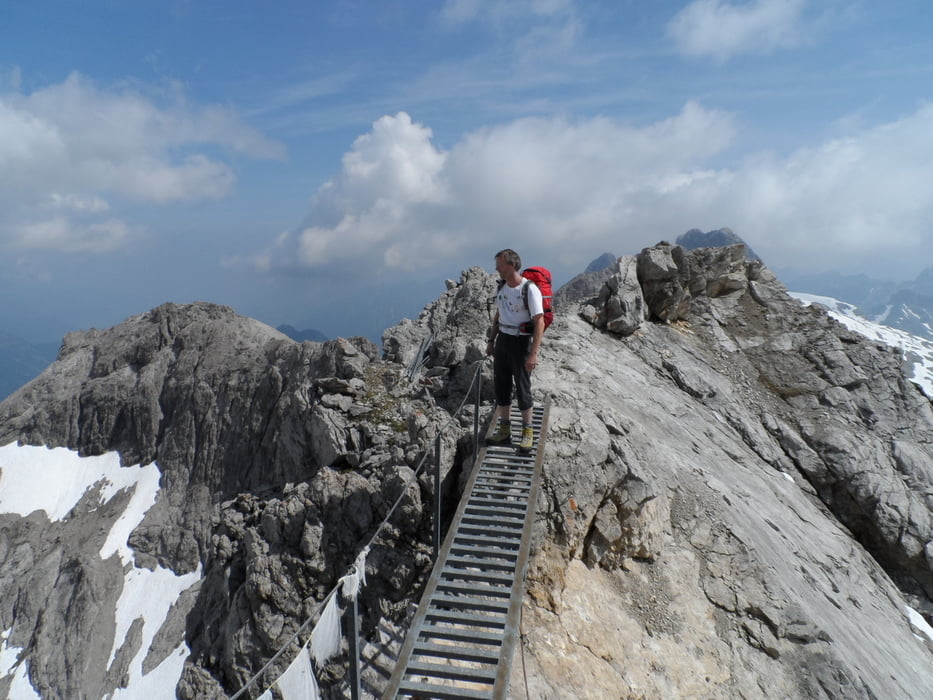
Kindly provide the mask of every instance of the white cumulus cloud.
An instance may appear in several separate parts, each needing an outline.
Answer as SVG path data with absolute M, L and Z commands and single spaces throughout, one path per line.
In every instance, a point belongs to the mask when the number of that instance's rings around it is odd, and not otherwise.
M 131 227 L 114 214 L 114 200 L 163 204 L 223 197 L 230 193 L 237 178 L 222 153 L 238 153 L 257 158 L 281 158 L 282 147 L 241 122 L 227 108 L 191 106 L 177 89 L 156 98 L 133 86 L 104 88 L 76 72 L 61 82 L 27 93 L 20 90 L 18 82 L 0 93 L 0 169 L 6 176 L 0 182 L 0 244 L 68 250 L 105 251 L 121 245 Z M 49 207 L 57 209 L 55 216 L 49 216 Z
M 406 269 L 501 248 L 505 240 L 531 240 L 557 251 L 569 237 L 594 245 L 636 221 L 636 215 L 662 197 L 708 175 L 701 163 L 730 144 L 734 129 L 731 116 L 689 102 L 678 115 L 641 129 L 608 120 L 525 119 L 472 132 L 447 152 L 433 144 L 431 130 L 403 113 L 379 119 L 371 132 L 357 139 L 343 160 L 343 170 L 315 193 L 307 225 L 291 235 L 280 236 L 272 250 L 259 256 L 265 266 L 293 267 L 295 263 L 310 269 L 325 270 L 339 262 L 355 260 L 382 267 Z
M 676 43 L 683 53 L 694 56 L 709 56 L 721 60 L 745 53 L 765 53 L 778 49 L 799 46 L 803 33 L 803 15 L 807 0 L 754 0 L 740 3 L 721 0 L 695 0 L 672 18 L 667 27 L 668 34 Z
M 752 158 L 721 186 L 706 206 L 715 206 L 736 226 L 759 233 L 775 264 L 829 268 L 853 267 L 870 259 L 892 271 L 905 263 L 917 274 L 916 266 L 933 264 L 928 252 L 933 248 L 933 190 L 928 186 L 933 177 L 933 104 L 924 104 L 913 113 L 894 121 L 864 128 L 813 147 L 799 149 L 783 159 L 766 156 Z
M 316 267 L 355 257 L 361 252 L 367 255 L 381 250 L 384 264 L 400 264 L 394 251 L 398 241 L 417 233 L 410 228 L 410 222 L 421 217 L 426 209 L 442 205 L 447 196 L 442 175 L 447 156 L 433 145 L 431 129 L 413 122 L 405 112 L 376 120 L 371 132 L 357 138 L 349 152 L 343 158 L 343 169 L 339 175 L 322 186 L 313 198 L 309 224 L 297 234 L 298 259 L 303 266 Z M 290 249 L 292 238 L 280 238 L 280 245 Z
M 575 273 L 600 252 L 632 253 L 663 238 L 669 240 L 691 228 L 733 227 L 770 265 L 839 270 L 867 260 L 890 271 L 907 260 L 915 262 L 933 247 L 933 192 L 928 185 L 933 179 L 933 105 L 925 105 L 896 121 L 856 130 L 820 144 L 785 154 L 752 153 L 729 166 L 721 164 L 741 127 L 730 114 L 689 102 L 677 114 L 651 124 L 637 126 L 605 118 L 574 120 L 559 118 L 525 119 L 473 131 L 446 150 L 434 144 L 431 130 L 403 113 L 382 118 L 345 154 L 342 170 L 315 193 L 306 225 L 282 236 L 256 259 L 266 271 L 287 268 L 323 273 L 352 264 L 404 276 L 425 265 L 487 264 L 490 253 L 507 246 L 529 251 L 553 267 Z

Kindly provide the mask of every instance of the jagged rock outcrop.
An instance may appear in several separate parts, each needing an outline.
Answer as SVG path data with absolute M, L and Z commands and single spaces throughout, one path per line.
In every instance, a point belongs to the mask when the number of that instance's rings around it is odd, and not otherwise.
M 362 338 L 296 343 L 273 329 L 219 306 L 167 304 L 109 330 L 68 334 L 56 364 L 0 405 L 0 442 L 63 446 L 91 455 L 118 450 L 125 465 L 156 462 L 162 474 L 160 496 L 130 537 L 136 567 L 164 567 L 180 575 L 203 567 L 203 578 L 166 622 L 156 642 L 171 651 L 184 637 L 193 653 L 180 689 L 181 697 L 212 697 L 233 691 L 279 649 L 344 572 L 409 481 L 439 423 L 448 417 L 422 389 L 403 380 L 399 366 L 378 362 L 376 346 Z M 6 515 L 0 539 L 0 630 L 14 629 L 10 643 L 37 653 L 30 667 L 34 685 L 50 697 L 101 697 L 126 681 L 120 666 L 139 649 L 139 637 L 110 663 L 107 658 L 114 635 L 113 605 L 124 584 L 119 559 L 100 560 L 101 545 L 127 498 L 125 494 L 103 504 L 91 492 L 65 521 L 50 524 L 40 511 L 25 519 Z M 433 486 L 428 479 L 408 494 L 394 521 L 397 540 L 380 544 L 370 556 L 375 569 L 362 601 L 369 629 L 384 615 L 405 608 L 407 594 L 428 566 L 429 534 L 421 498 L 433 499 Z M 446 435 L 443 469 L 447 481 L 457 456 L 457 430 Z M 76 641 L 59 655 L 62 637 Z
M 363 440 L 341 411 L 327 407 L 330 394 L 317 383 L 322 377 L 362 381 L 378 350 L 366 339 L 297 344 L 261 323 L 238 316 L 229 308 L 205 304 L 185 306 L 167 304 L 106 331 L 94 330 L 66 335 L 56 364 L 0 406 L 0 445 L 16 439 L 28 444 L 71 447 L 86 455 L 118 450 L 125 464 L 158 462 L 165 475 L 167 498 L 159 502 L 136 536 L 137 555 L 147 567 L 156 561 L 181 573 L 194 569 L 201 560 L 211 504 L 244 491 L 254 491 L 307 478 L 313 471 L 356 449 Z
M 584 275 L 556 295 L 557 319 L 545 336 L 534 381 L 537 399 L 551 401 L 550 431 L 521 634 L 510 695 L 515 698 L 888 698 L 925 698 L 933 684 L 933 641 L 912 629 L 906 605 L 933 618 L 933 410 L 929 399 L 902 377 L 898 353 L 850 333 L 819 309 L 800 306 L 765 267 L 746 261 L 741 246 L 691 251 L 663 243 Z M 433 435 L 462 401 L 479 366 L 489 410 L 491 368 L 483 356 L 494 276 L 472 267 L 413 319 L 386 331 L 382 361 L 371 343 L 360 339 L 298 344 L 223 307 L 166 305 L 109 330 L 68 336 L 57 364 L 0 406 L 0 445 L 13 440 L 71 447 L 90 454 L 118 448 L 125 464 L 155 460 L 163 474 L 161 498 L 130 538 L 137 566 L 163 565 L 181 573 L 202 566 L 204 575 L 179 603 L 150 654 L 153 664 L 182 632 L 192 650 L 177 692 L 184 698 L 220 696 L 237 688 L 282 646 L 353 560 L 389 507 L 404 492 L 398 518 L 370 555 L 361 605 L 369 649 L 391 650 L 379 630 L 400 628 L 429 568 L 429 478 L 409 482 Z M 100 537 L 86 515 L 101 507 L 102 528 L 121 508 L 88 495 L 73 517 L 50 525 L 40 514 L 0 520 L 0 632 L 11 629 L 17 646 L 37 654 L 50 639 L 36 611 L 45 608 L 74 616 L 76 634 L 108 635 L 107 606 L 122 585 L 112 561 L 96 561 Z M 91 648 L 76 663 L 93 671 L 93 686 L 74 668 L 32 667 L 31 676 L 50 698 L 63 688 L 89 694 L 116 687 L 125 673 L 120 652 L 111 665 Z M 470 462 L 469 404 L 444 439 L 444 491 L 455 498 L 460 466 Z M 338 689 L 343 671 L 338 664 L 325 669 L 325 683 Z M 62 600 L 96 600 L 96 606 L 63 606 Z M 373 693 L 385 679 L 375 673 L 366 684 Z M 141 644 L 131 629 L 124 645 Z

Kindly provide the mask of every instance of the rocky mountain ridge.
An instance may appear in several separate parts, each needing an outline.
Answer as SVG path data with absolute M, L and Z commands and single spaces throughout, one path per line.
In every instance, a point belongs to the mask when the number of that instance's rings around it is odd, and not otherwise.
M 848 275 L 832 272 L 817 274 L 804 274 L 797 271 L 786 270 L 781 273 L 782 279 L 792 290 L 801 293 L 828 297 L 853 306 L 856 313 L 866 320 L 900 330 L 927 340 L 933 340 L 933 268 L 926 268 L 915 279 L 898 283 L 872 278 L 866 275 Z M 750 259 L 759 259 L 744 240 L 727 227 L 719 230 L 704 232 L 698 229 L 692 229 L 676 239 L 676 243 L 688 249 L 744 244 Z
M 933 412 L 930 400 L 903 376 L 897 352 L 856 335 L 816 308 L 803 308 L 760 262 L 747 262 L 742 247 L 694 250 L 662 244 L 575 279 L 557 294 L 558 317 L 545 338 L 535 379 L 537 400 L 551 399 L 551 419 L 519 650 L 510 695 L 516 698 L 608 697 L 923 698 L 933 683 L 933 643 L 911 625 L 933 613 Z M 109 330 L 68 335 L 56 364 L 0 405 L 0 441 L 67 447 L 87 455 L 118 451 L 125 466 L 155 462 L 162 474 L 158 498 L 129 538 L 135 566 L 200 576 L 163 620 L 142 620 L 122 639 L 112 639 L 113 660 L 96 647 L 69 646 L 67 664 L 44 653 L 62 634 L 107 636 L 107 613 L 122 584 L 119 561 L 101 561 L 93 542 L 120 513 L 130 492 L 104 501 L 91 492 L 60 522 L 42 514 L 0 516 L 0 629 L 3 647 L 21 649 L 15 667 L 43 697 L 103 697 L 124 685 L 146 624 L 160 628 L 146 656 L 149 672 L 182 639 L 189 650 L 177 697 L 222 697 L 235 691 L 286 642 L 356 557 L 399 494 L 404 503 L 367 560 L 361 604 L 368 659 L 391 657 L 429 567 L 431 480 L 411 480 L 438 429 L 460 403 L 478 364 L 491 381 L 482 348 L 494 278 L 476 267 L 467 271 L 418 317 L 385 331 L 382 352 L 363 338 L 299 343 L 223 307 L 165 305 Z M 455 503 L 459 481 L 471 458 L 469 406 L 444 434 L 443 497 Z M 338 662 L 320 670 L 327 694 L 341 693 L 344 668 Z M 388 662 L 366 668 L 365 687 L 378 695 Z M 0 698 L 15 674 L 12 668 L 0 680 Z M 59 611 L 58 622 L 38 614 L 43 609 Z

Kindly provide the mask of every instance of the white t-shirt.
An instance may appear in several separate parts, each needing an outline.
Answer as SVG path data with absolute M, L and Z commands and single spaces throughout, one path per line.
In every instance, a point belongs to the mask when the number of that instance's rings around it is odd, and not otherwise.
M 499 327 L 502 332 L 512 335 L 520 334 L 518 328 L 522 323 L 527 323 L 535 316 L 543 313 L 543 301 L 539 287 L 524 278 L 519 286 L 512 288 L 507 283 L 503 284 L 497 295 L 497 306 L 499 313 Z M 528 309 L 524 307 L 522 288 L 528 284 Z

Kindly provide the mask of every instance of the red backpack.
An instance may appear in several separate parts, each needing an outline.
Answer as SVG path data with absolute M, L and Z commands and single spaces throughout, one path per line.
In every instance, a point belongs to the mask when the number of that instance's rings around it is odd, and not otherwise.
M 552 277 L 551 273 L 547 268 L 541 267 L 528 267 L 521 271 L 522 276 L 535 284 L 541 292 L 543 305 L 545 330 L 553 323 L 552 290 Z M 527 289 L 527 285 L 523 285 L 522 294 L 525 308 L 528 309 Z

